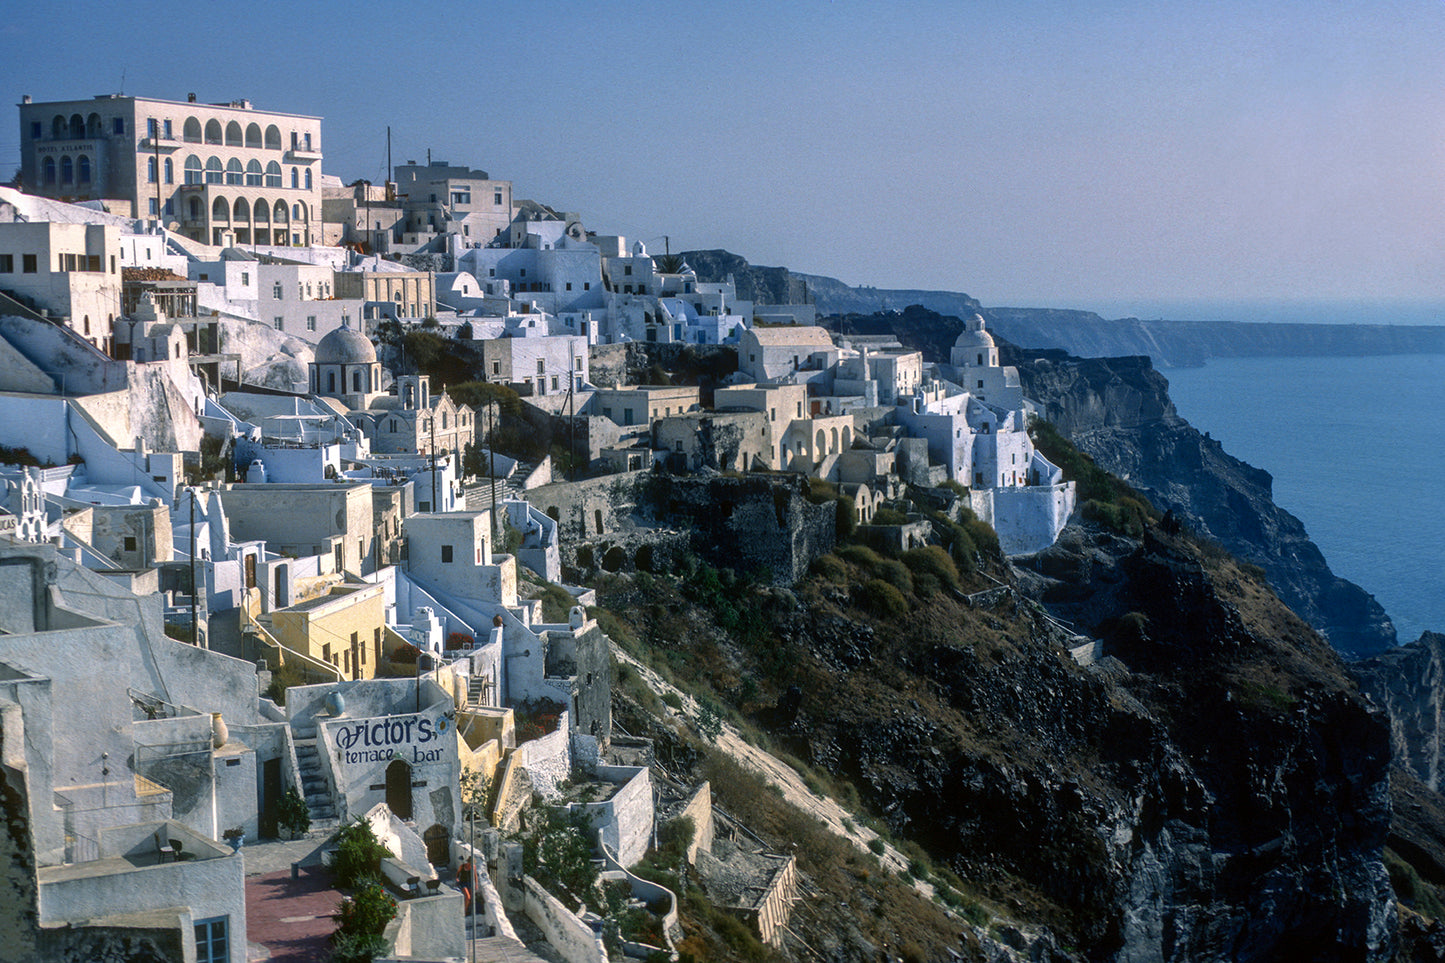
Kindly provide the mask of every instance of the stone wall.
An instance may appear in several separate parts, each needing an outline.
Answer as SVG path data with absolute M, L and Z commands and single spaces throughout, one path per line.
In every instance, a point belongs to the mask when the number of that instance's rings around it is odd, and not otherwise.
M 550 945 L 569 963 L 606 963 L 608 956 L 602 941 L 591 929 L 528 875 L 522 879 L 525 896 L 524 910 L 527 917 L 542 931 Z

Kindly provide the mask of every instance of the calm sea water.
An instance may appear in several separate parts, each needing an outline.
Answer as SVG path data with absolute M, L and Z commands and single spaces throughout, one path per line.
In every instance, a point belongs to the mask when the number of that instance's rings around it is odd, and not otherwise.
M 1445 509 L 1440 500 L 1445 491 L 1445 355 L 1344 358 L 1218 359 L 1198 369 L 1164 369 L 1177 411 L 1200 431 L 1208 431 L 1231 454 L 1274 475 L 1274 502 L 1300 518 L 1334 572 L 1371 592 L 1394 621 L 1401 643 L 1412 641 L 1424 630 L 1445 631 Z

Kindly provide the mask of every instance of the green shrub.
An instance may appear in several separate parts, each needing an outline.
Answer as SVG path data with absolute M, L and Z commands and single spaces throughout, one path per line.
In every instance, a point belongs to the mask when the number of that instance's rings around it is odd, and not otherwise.
M 872 579 L 864 584 L 859 591 L 859 604 L 881 618 L 896 618 L 908 612 L 908 605 L 903 595 L 894 585 L 880 579 Z
M 393 855 L 377 838 L 368 822 L 359 819 L 338 829 L 332 838 L 337 847 L 332 867 L 335 882 L 338 887 L 349 888 L 365 878 L 380 876 L 380 859 Z
M 916 577 L 925 574 L 930 575 L 949 588 L 957 588 L 959 581 L 959 572 L 954 562 L 943 548 L 934 545 L 906 551 L 901 560 Z
M 907 523 L 908 519 L 905 513 L 893 509 L 885 508 L 879 508 L 874 514 L 871 524 L 876 525 L 902 525 Z
M 562 587 L 554 584 L 548 584 L 544 589 L 541 597 L 543 618 L 544 622 L 556 624 L 568 622 L 571 608 L 577 603 L 574 597 Z
M 868 841 L 867 845 L 869 850 L 875 854 L 880 856 L 884 853 L 886 846 L 881 838 L 875 836 Z
M 843 540 L 852 536 L 856 529 L 857 521 L 857 506 L 854 498 L 845 495 L 837 498 L 836 535 L 837 539 Z
M 830 553 L 816 558 L 812 563 L 811 568 L 814 574 L 830 582 L 837 584 L 847 584 L 850 579 L 850 574 L 846 565 L 835 555 Z
M 837 551 L 838 556 L 854 564 L 871 570 L 881 562 L 882 558 L 872 549 L 862 545 L 849 545 Z
M 342 900 L 334 917 L 337 922 L 337 933 L 352 935 L 381 935 L 386 926 L 397 914 L 397 902 L 386 891 L 379 877 L 366 875 L 355 882 L 352 895 Z
M 908 567 L 900 561 L 893 559 L 884 559 L 876 566 L 874 574 L 894 587 L 900 592 L 906 594 L 912 594 L 914 590 L 912 575 Z

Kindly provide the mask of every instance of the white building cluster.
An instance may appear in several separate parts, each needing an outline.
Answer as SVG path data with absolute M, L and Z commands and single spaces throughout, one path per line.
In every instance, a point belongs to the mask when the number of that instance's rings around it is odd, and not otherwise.
M 886 339 L 832 338 L 807 305 L 759 306 L 638 241 L 586 231 L 579 216 L 513 197 L 511 182 L 443 162 L 401 164 L 387 185 L 343 184 L 324 173 L 320 118 L 257 111 L 246 100 L 215 104 L 111 96 L 21 105 L 21 189 L 0 188 L 0 697 L 0 774 L 24 800 L 37 854 L 35 896 L 40 924 L 125 928 L 127 912 L 147 913 L 155 939 L 205 939 L 202 959 L 241 958 L 247 939 L 240 862 L 220 840 L 274 836 L 285 793 L 298 794 L 318 828 L 365 817 L 397 853 L 387 877 L 414 887 L 472 853 L 461 842 L 464 773 L 498 787 L 491 817 L 505 825 L 535 789 L 551 799 L 579 772 L 616 784 L 607 802 L 582 807 L 621 867 L 642 858 L 654 826 L 647 769 L 612 763 L 608 641 L 587 613 L 591 591 L 566 585 L 564 611 L 544 604 L 536 584 L 561 582 L 561 523 L 521 496 L 551 478 L 550 460 L 527 466 L 484 448 L 491 410 L 460 404 L 421 375 L 392 375 L 377 348 L 380 336 L 413 326 L 476 343 L 481 380 L 517 388 L 536 423 L 583 424 L 590 468 L 797 472 L 836 483 L 866 524 L 907 489 L 957 482 L 1011 555 L 1051 545 L 1074 507 L 1074 489 L 1028 439 L 1028 404 L 979 317 L 968 321 L 945 366 Z M 704 409 L 698 387 L 597 387 L 592 381 L 596 348 L 626 342 L 736 348 L 739 370 Z M 485 456 L 490 482 L 465 490 L 463 465 Z M 455 957 L 460 932 L 449 924 L 430 946 Z M 544 732 L 518 741 L 519 718 Z M 236 482 L 198 481 L 226 469 Z M 90 712 L 56 711 L 81 698 Z

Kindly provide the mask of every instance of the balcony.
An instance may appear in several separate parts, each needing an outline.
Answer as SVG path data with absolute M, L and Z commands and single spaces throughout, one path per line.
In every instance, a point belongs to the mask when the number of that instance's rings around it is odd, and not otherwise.
M 176 137 L 160 134 L 153 136 L 148 135 L 142 139 L 139 146 L 142 150 L 151 151 L 172 151 L 182 146 L 182 141 Z
M 305 145 L 297 144 L 289 147 L 285 154 L 285 160 L 289 162 L 301 162 L 318 161 L 322 159 L 323 155 L 319 149 L 314 149 Z

